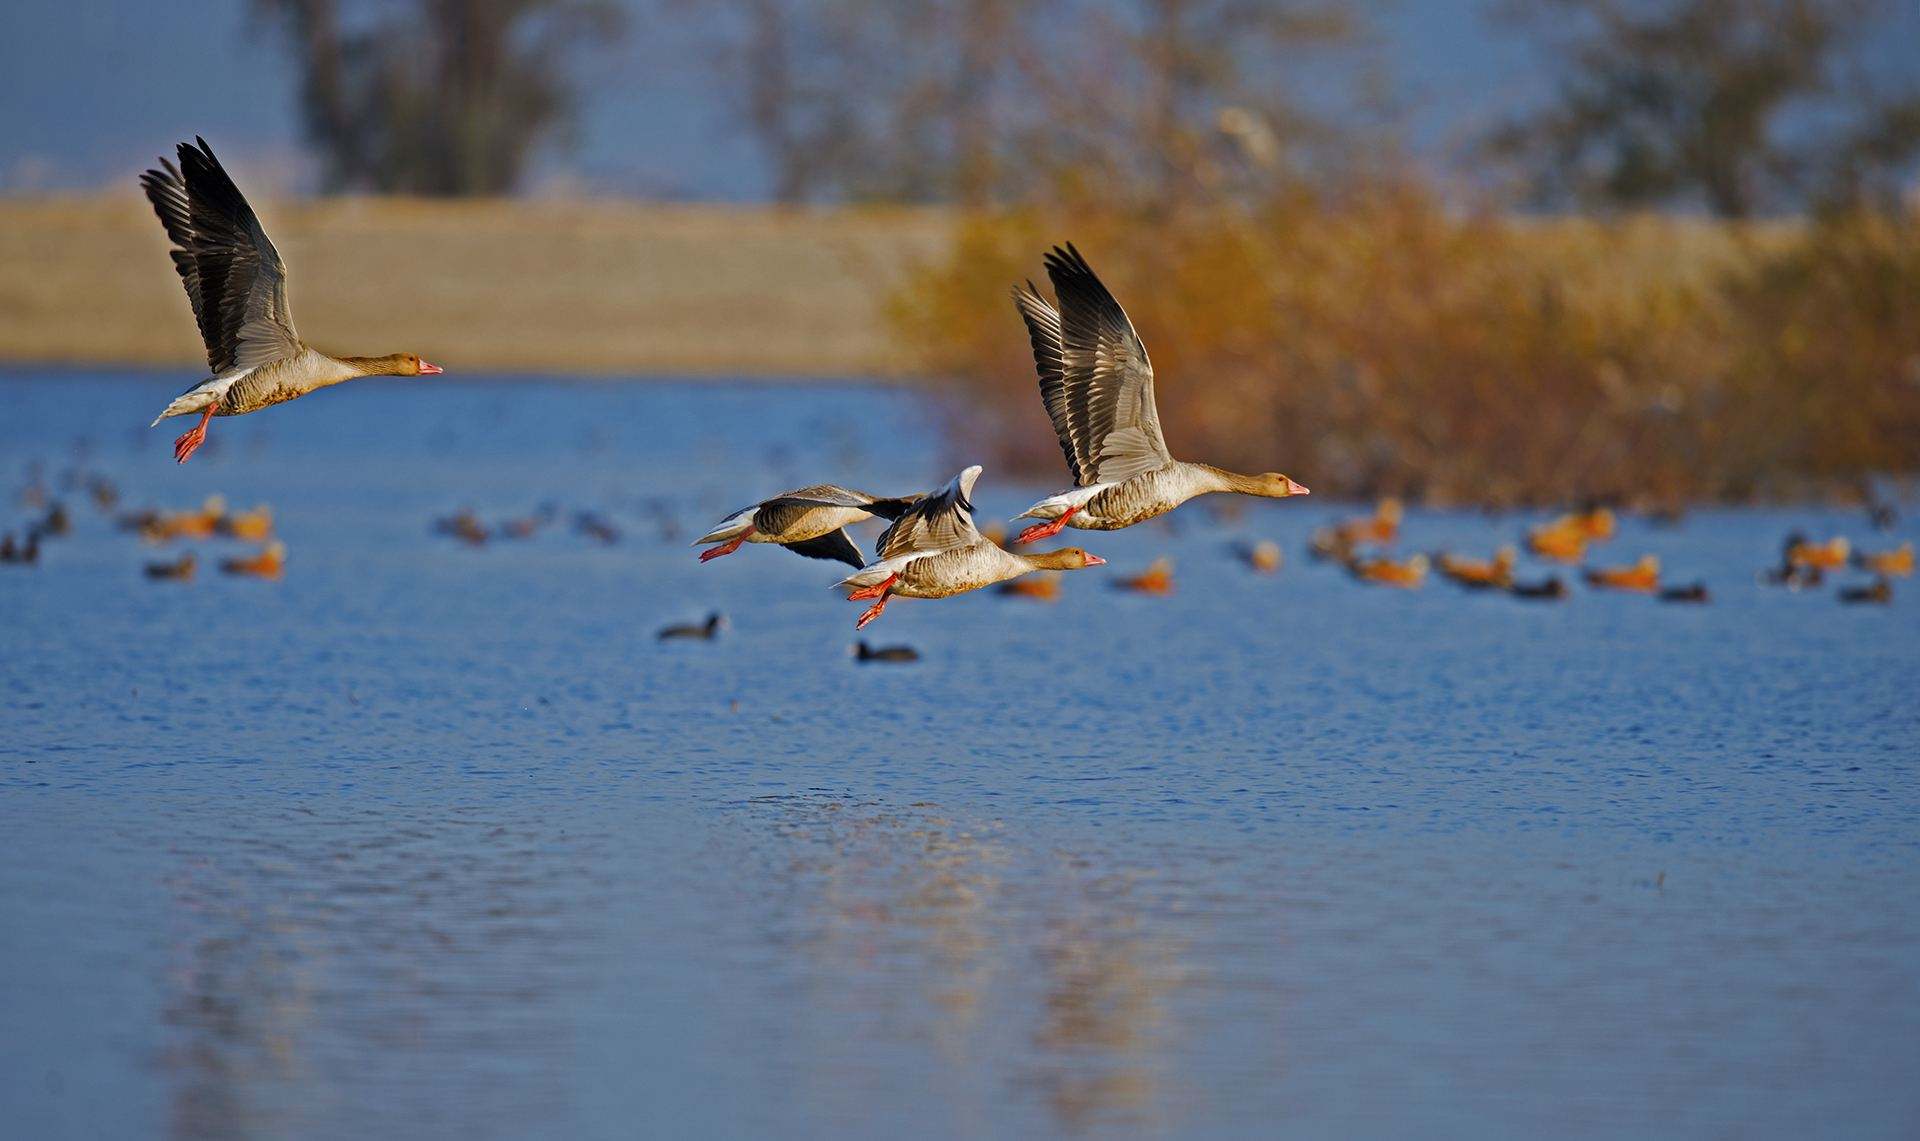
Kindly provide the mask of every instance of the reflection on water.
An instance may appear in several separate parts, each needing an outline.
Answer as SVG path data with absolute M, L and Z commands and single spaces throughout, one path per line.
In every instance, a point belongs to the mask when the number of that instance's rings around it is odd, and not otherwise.
M 169 1130 L 180 1137 L 409 1130 L 437 1123 L 495 1135 L 527 1131 L 564 1109 L 562 1076 L 572 1061 L 569 1029 L 560 1018 L 565 991 L 581 989 L 593 960 L 593 929 L 581 919 L 603 899 L 590 838 L 546 836 L 527 822 L 451 808 L 442 819 L 396 819 L 377 812 L 336 819 L 308 812 L 265 823 L 236 848 L 230 836 L 207 847 L 180 845 L 166 883 L 171 899 L 172 944 L 164 1017 L 173 1034 L 163 1056 L 170 1086 Z M 488 1072 L 512 1075 L 512 1083 L 489 1082 Z
M 899 808 L 848 799 L 779 796 L 756 799 L 747 807 L 766 818 L 788 855 L 768 889 L 800 910 L 794 948 L 808 959 L 809 997 L 823 1023 L 837 1023 L 854 1013 L 880 1028 L 911 1026 L 920 1007 L 932 1025 L 913 1029 L 946 1071 L 984 1070 L 999 1087 L 993 1096 L 1040 1097 L 1057 1126 L 1077 1131 L 1113 1124 L 1169 1124 L 1160 1101 L 1171 1033 L 1169 997 L 1184 979 L 1179 938 L 1137 898 L 1138 873 L 1114 869 L 1089 856 L 1032 849 L 997 823 L 959 819 L 928 802 Z M 837 1066 L 819 1066 L 815 1098 L 829 1103 L 862 1086 Z M 834 1115 L 857 1121 L 857 1105 Z
M 1062 871 L 1070 886 L 1050 915 L 1036 951 L 1046 982 L 1044 1011 L 1034 1038 L 1042 1059 L 1033 1076 L 1060 1122 L 1079 1129 L 1111 1117 L 1166 1122 L 1156 1103 L 1160 1056 L 1167 1046 L 1167 996 L 1183 979 L 1177 944 L 1168 933 L 1144 930 L 1133 891 L 1138 877 L 1124 872 L 1096 873 L 1083 860 L 1066 857 Z

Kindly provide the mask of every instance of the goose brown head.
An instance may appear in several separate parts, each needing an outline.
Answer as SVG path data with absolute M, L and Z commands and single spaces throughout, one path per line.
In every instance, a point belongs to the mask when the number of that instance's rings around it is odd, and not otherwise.
M 1082 569 L 1095 566 L 1105 565 L 1106 560 L 1081 548 L 1075 547 L 1068 547 L 1027 556 L 1027 561 L 1043 569 L 1063 570 Z
M 377 357 L 351 357 L 341 358 L 343 362 L 356 368 L 362 376 L 413 376 L 436 375 L 443 373 L 444 369 L 413 353 L 395 353 Z

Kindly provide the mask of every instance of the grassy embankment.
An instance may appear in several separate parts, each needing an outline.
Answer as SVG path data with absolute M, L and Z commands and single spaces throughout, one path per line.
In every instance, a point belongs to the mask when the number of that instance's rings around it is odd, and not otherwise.
M 599 374 L 894 376 L 905 371 L 881 312 L 906 263 L 942 253 L 951 223 L 936 211 L 886 210 L 797 213 L 765 209 L 532 202 L 433 203 L 399 200 L 258 202 L 262 217 L 291 271 L 291 299 L 302 335 L 321 348 L 364 354 L 413 349 L 458 371 Z M 0 363 L 55 362 L 204 367 L 203 356 L 159 226 L 132 188 L 122 197 L 0 201 Z

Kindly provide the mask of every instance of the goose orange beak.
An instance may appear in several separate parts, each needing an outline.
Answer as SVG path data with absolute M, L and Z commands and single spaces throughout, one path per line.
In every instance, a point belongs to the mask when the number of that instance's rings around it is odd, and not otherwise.
M 444 369 L 421 358 L 419 362 L 419 375 L 435 375 L 443 373 Z
M 1099 566 L 1108 564 L 1106 559 L 1088 552 L 1086 556 L 1086 566 Z
M 1286 488 L 1288 496 L 1297 495 L 1310 495 L 1310 491 L 1306 486 L 1288 478 L 1286 481 Z

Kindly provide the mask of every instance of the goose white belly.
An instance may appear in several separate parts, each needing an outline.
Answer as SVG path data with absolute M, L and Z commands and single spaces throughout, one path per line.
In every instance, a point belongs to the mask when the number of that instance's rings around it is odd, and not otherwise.
M 1115 483 L 1101 483 L 1057 493 L 1038 502 L 1016 517 L 1022 519 L 1030 518 L 1044 520 L 1056 519 L 1070 510 L 1079 509 L 1076 513 L 1076 519 L 1085 512 L 1088 502 L 1101 493 L 1119 485 Z M 1070 525 L 1077 525 L 1074 521 L 1070 520 Z
M 166 418 L 200 412 L 210 405 L 216 405 L 222 401 L 232 386 L 256 371 L 256 365 L 222 376 L 209 378 L 176 397 L 150 425 L 155 426 Z

